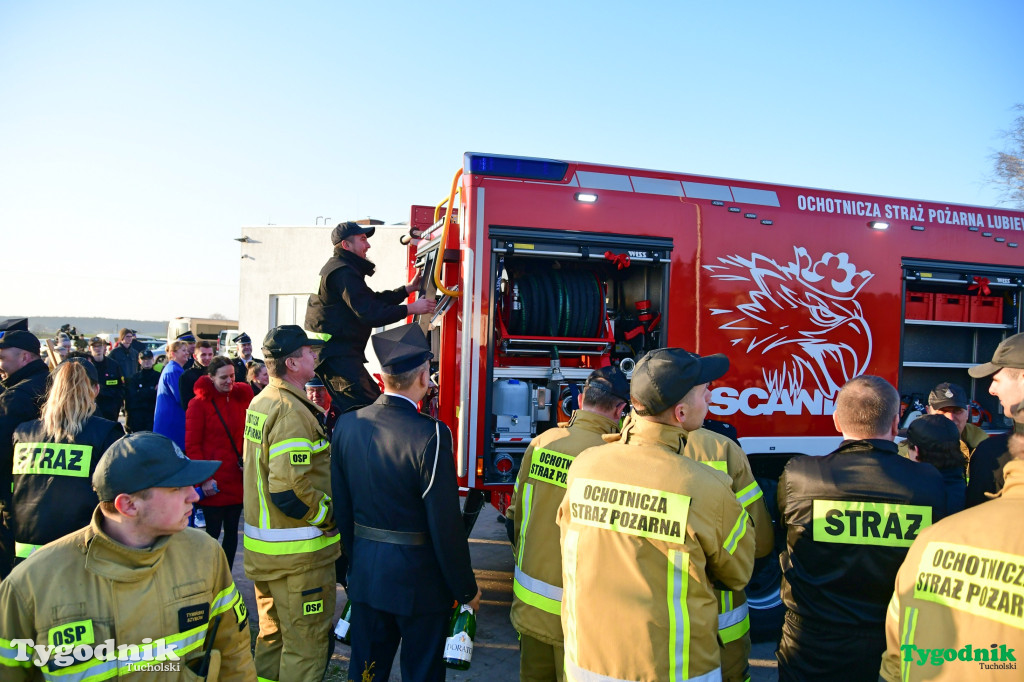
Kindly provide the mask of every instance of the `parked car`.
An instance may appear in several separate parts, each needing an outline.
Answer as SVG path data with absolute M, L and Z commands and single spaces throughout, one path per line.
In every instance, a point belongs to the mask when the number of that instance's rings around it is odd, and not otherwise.
M 230 330 L 223 330 L 219 333 L 217 354 L 229 357 L 235 357 L 235 338 L 242 333 L 236 329 Z

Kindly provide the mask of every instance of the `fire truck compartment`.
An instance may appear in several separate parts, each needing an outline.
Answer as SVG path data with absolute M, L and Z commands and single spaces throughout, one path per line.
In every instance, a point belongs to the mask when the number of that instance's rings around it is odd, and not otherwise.
M 616 364 L 629 374 L 635 361 L 652 348 L 664 346 L 668 312 L 668 272 L 673 240 L 662 237 L 642 237 L 491 225 L 491 292 L 489 316 L 493 323 L 488 342 L 489 389 L 484 397 L 491 435 L 489 450 L 483 454 L 483 484 L 513 483 L 525 448 L 533 437 L 568 417 L 586 378 L 594 369 Z

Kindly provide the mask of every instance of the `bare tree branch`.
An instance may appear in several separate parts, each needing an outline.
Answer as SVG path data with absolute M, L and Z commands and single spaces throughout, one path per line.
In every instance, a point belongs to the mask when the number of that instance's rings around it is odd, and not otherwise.
M 1005 201 L 1013 204 L 1020 208 L 1024 208 L 1024 113 L 1015 118 L 1013 129 L 1003 132 L 1003 136 L 1009 142 L 1006 150 L 993 154 L 994 174 L 993 183 L 1001 187 L 1001 192 Z M 1019 112 L 1024 111 L 1024 104 L 1019 104 L 1014 107 Z

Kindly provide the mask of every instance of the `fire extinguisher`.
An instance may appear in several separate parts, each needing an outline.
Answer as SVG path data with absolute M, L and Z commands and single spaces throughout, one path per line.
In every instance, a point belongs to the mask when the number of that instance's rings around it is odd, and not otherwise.
M 976 401 L 971 401 L 968 405 L 970 424 L 979 425 L 982 423 L 991 423 L 992 419 L 991 414 L 986 410 Z

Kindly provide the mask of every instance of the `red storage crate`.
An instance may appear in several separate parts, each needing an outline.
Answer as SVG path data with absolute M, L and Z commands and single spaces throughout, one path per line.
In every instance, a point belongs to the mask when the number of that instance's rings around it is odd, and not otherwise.
M 968 296 L 960 294 L 935 294 L 934 301 L 934 315 L 933 319 L 937 321 L 968 322 Z
M 933 315 L 934 297 L 933 293 L 927 292 L 907 291 L 905 303 L 905 319 L 912 320 L 933 320 Z
M 969 321 L 980 323 L 1002 324 L 1003 298 L 998 296 L 975 296 L 970 298 L 969 313 Z

